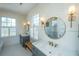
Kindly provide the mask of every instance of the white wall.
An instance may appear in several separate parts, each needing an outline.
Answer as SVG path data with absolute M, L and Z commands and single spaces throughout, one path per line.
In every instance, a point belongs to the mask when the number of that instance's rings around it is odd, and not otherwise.
M 79 42 L 78 33 L 78 27 L 77 26 L 79 22 L 78 19 L 79 19 L 78 15 L 79 17 L 79 13 L 77 13 L 76 21 L 73 22 L 73 26 L 74 27 L 70 28 L 70 23 L 67 18 L 68 14 L 68 10 L 71 5 L 75 5 L 78 9 L 75 10 L 78 12 L 79 6 L 79 4 L 66 4 L 68 3 L 64 4 L 60 3 L 56 4 L 58 3 L 54 3 L 52 4 L 40 4 L 36 7 L 34 8 L 28 13 L 27 18 L 29 20 L 31 20 L 31 16 L 32 16 L 38 13 L 40 14 L 40 17 L 45 17 L 46 19 L 46 20 L 51 17 L 54 16 L 58 16 L 59 17 L 65 22 L 66 26 L 66 31 L 65 35 L 61 38 L 57 40 L 51 39 L 47 36 L 43 28 L 41 27 L 40 26 L 39 36 L 39 40 L 43 39 L 44 40 L 48 40 L 49 42 L 49 40 L 53 41 L 53 42 L 58 44 L 58 46 L 59 46 L 64 50 L 65 49 L 67 51 L 71 51 L 73 52 L 69 54 L 75 55 L 77 54 L 78 56 L 77 52 L 79 52 L 79 48 L 78 47 L 79 43 L 77 42 Z M 75 53 L 76 51 L 76 54 Z
M 24 16 L 13 12 L 2 10 L 0 8 L 0 16 L 7 16 L 13 18 L 17 19 L 16 20 L 16 26 L 17 36 L 11 37 L 0 38 L 1 39 L 5 42 L 4 43 L 5 46 L 15 44 L 19 43 L 19 36 L 18 35 L 22 33 L 23 33 L 24 29 L 23 26 L 23 22 L 25 22 L 25 17 Z M 1 23 L 0 22 L 0 24 L 1 24 Z

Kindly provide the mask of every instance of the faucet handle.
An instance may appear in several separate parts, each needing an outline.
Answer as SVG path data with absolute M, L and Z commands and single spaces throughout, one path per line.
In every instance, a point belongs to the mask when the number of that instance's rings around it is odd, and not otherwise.
M 59 44 L 55 44 L 54 47 L 57 47 L 58 45 Z
M 51 43 L 52 42 L 48 41 L 49 45 L 51 45 Z
M 51 43 L 52 47 L 54 45 L 52 41 Z
M 49 41 L 48 40 L 49 44 L 49 45 L 53 46 L 54 45 L 53 42 Z

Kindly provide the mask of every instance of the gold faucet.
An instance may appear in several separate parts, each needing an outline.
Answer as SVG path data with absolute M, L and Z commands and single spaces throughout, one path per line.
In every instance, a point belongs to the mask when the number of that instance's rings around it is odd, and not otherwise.
M 57 46 L 59 45 L 57 44 L 52 43 L 54 42 L 49 41 L 48 41 L 50 46 L 58 47 Z
M 49 44 L 49 45 L 53 46 L 53 42 L 49 41 L 48 40 Z

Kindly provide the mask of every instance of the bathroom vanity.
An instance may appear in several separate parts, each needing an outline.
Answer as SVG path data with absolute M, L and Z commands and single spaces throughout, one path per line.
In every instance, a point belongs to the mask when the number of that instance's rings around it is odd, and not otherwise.
M 41 40 L 39 41 L 32 43 L 33 47 L 32 45 L 32 50 L 33 56 L 52 56 L 57 55 L 56 52 L 57 48 L 52 46 L 50 46 L 48 41 Z M 59 54 L 58 53 L 58 55 L 59 55 Z
M 42 51 L 35 46 L 33 44 L 32 48 L 32 52 L 33 56 L 46 56 Z
M 27 34 L 21 34 L 20 37 L 20 44 L 24 47 L 26 42 L 29 42 L 30 40 L 30 36 Z
M 44 40 L 42 40 L 32 43 L 33 47 L 32 45 L 32 50 L 33 56 L 73 56 L 74 55 L 75 57 L 76 53 L 76 52 L 68 48 L 59 46 L 59 44 L 57 47 L 53 46 L 50 46 L 48 41 Z

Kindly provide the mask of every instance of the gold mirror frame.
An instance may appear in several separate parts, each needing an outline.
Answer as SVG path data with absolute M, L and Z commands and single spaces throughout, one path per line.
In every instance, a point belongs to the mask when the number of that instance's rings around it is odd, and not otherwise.
M 47 35 L 49 37 L 53 39 L 59 39 L 64 36 L 64 35 L 66 31 L 66 23 L 65 25 L 64 21 L 57 17 L 53 17 L 49 18 L 45 24 L 44 28 L 45 32 Z M 54 36 L 50 34 L 55 33 L 59 33 L 57 32 L 51 32 L 48 34 L 46 30 L 46 27 L 50 25 L 46 23 L 48 22 L 49 24 L 49 22 L 56 21 L 56 20 L 64 23 L 61 24 L 64 24 L 64 32 L 60 35 L 55 38 L 56 37 L 52 37 Z M 48 28 L 49 30 L 47 31 L 51 31 L 52 30 Z M 58 24 L 57 23 L 57 25 L 58 25 Z M 55 28 L 54 27 L 54 29 L 55 29 Z M 50 35 L 51 35 L 51 36 L 50 37 Z

